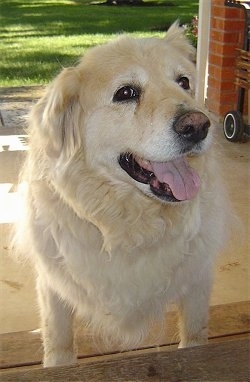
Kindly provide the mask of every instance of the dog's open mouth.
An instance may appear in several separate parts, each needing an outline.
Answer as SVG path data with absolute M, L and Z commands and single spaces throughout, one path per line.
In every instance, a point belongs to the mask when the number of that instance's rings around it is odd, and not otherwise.
M 190 167 L 185 157 L 181 157 L 167 162 L 160 162 L 148 161 L 130 153 L 122 153 L 119 158 L 119 163 L 122 169 L 126 171 L 128 175 L 138 182 L 149 185 L 153 194 L 166 201 L 175 202 L 189 200 L 195 197 L 200 187 L 200 178 L 196 171 Z

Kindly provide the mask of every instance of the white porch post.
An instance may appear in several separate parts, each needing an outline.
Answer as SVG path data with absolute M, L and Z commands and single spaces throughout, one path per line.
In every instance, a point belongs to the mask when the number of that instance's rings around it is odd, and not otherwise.
M 209 42 L 210 26 L 211 2 L 211 0 L 199 0 L 199 12 L 198 29 L 199 33 L 198 37 L 197 56 L 197 79 L 196 94 L 196 98 L 199 103 L 204 104 L 206 96 L 207 88 L 208 63 Z

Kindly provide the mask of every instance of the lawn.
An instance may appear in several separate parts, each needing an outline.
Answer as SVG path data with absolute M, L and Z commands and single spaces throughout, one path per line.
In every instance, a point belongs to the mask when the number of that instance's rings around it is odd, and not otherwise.
M 63 67 L 75 64 L 87 48 L 114 38 L 117 34 L 124 33 L 143 36 L 162 35 L 171 23 L 178 18 L 181 23 L 189 23 L 194 15 L 198 14 L 198 1 L 186 0 L 154 0 L 142 7 L 128 6 L 110 6 L 102 5 L 85 0 L 39 0 L 28 0 L 24 1 L 18 0 L 1 0 L 0 9 L 0 74 L 0 86 L 13 86 L 48 83 Z

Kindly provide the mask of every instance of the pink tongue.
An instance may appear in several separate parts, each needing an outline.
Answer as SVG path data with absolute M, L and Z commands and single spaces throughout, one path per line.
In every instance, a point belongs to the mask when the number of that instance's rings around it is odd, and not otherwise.
M 200 185 L 200 179 L 198 175 L 188 164 L 185 158 L 182 157 L 168 162 L 151 162 L 154 174 L 161 183 L 165 183 L 169 185 L 174 196 L 178 200 L 188 200 L 193 198 L 197 193 L 199 189 Z

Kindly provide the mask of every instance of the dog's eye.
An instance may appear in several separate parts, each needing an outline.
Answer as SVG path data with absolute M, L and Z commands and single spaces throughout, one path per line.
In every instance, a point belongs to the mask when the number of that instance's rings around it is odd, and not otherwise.
M 190 88 L 189 79 L 187 77 L 183 76 L 181 78 L 180 76 L 177 80 L 178 85 L 184 89 L 185 90 L 189 90 Z
M 117 90 L 115 94 L 114 93 L 113 101 L 116 102 L 135 101 L 139 99 L 140 93 L 139 89 L 128 85 L 129 86 L 125 86 Z

